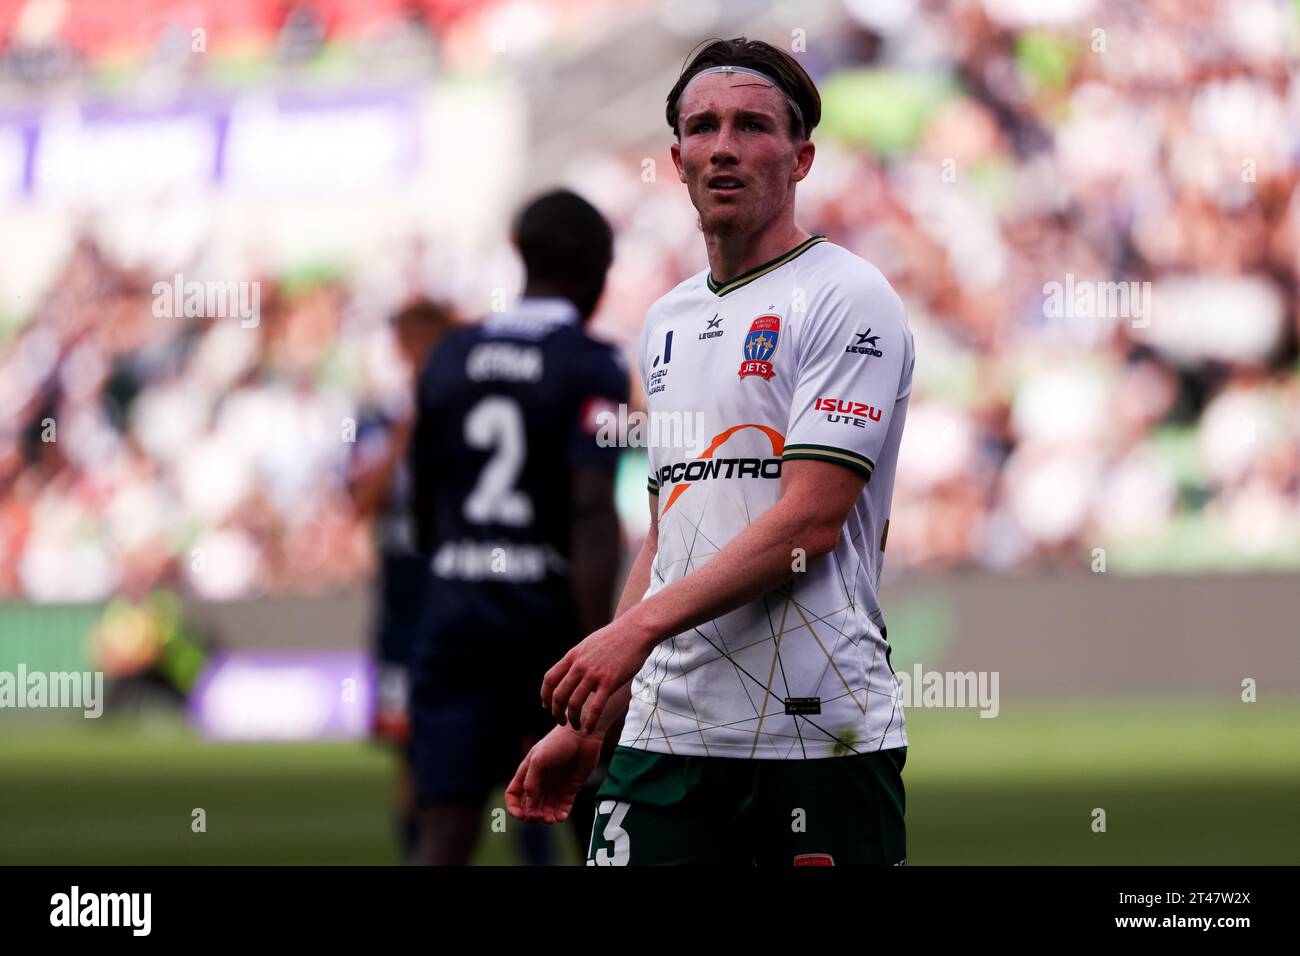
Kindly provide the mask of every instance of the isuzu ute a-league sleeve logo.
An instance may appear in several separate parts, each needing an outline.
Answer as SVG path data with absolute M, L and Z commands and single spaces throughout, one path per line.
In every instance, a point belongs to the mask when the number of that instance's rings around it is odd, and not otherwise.
M 777 347 L 780 333 L 780 317 L 774 314 L 764 314 L 755 319 L 743 341 L 743 353 L 745 357 L 740 366 L 739 375 L 742 379 L 747 376 L 756 375 L 768 381 L 774 374 L 771 359 Z

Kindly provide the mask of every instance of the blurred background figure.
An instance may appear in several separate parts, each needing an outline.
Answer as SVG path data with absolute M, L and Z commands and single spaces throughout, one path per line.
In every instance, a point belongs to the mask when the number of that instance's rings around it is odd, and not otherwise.
M 621 541 L 613 488 L 621 447 L 600 441 L 602 413 L 616 417 L 627 401 L 630 372 L 614 348 L 591 338 L 582 330 L 600 300 L 613 254 L 613 236 L 602 214 L 575 193 L 559 189 L 528 202 L 516 220 L 512 234 L 527 273 L 519 302 L 445 338 L 421 372 L 411 457 L 415 517 L 420 550 L 431 565 L 424 582 L 425 613 L 413 653 L 412 761 L 420 837 L 415 860 L 430 865 L 464 865 L 473 856 L 490 794 L 509 782 L 525 753 L 555 725 L 541 705 L 541 681 L 555 659 L 611 619 Z M 526 859 L 533 863 L 550 863 L 547 828 L 524 825 Z M 583 851 L 592 825 L 592 794 L 587 792 L 572 820 L 576 851 Z
M 373 522 L 378 560 L 375 584 L 372 647 L 377 665 L 377 695 L 373 725 L 374 737 L 395 744 L 404 756 L 409 742 L 409 660 L 422 619 L 429 562 L 417 551 L 408 458 L 414 421 L 415 384 L 432 348 L 451 329 L 452 316 L 445 307 L 419 299 L 399 310 L 391 320 L 397 346 L 409 376 L 409 389 L 393 407 L 375 407 L 360 418 L 349 486 L 350 497 L 358 515 Z M 403 758 L 398 791 L 399 833 L 407 856 L 413 851 L 416 832 L 408 762 Z

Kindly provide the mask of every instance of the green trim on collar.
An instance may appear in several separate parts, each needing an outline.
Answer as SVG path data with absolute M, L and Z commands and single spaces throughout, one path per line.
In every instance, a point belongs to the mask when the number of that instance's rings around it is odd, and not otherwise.
M 725 283 L 720 284 L 715 281 L 710 271 L 705 278 L 708 289 L 719 297 L 723 296 L 751 282 L 791 261 L 813 246 L 828 240 L 822 235 L 815 235 L 787 252 L 765 263 L 747 271 Z

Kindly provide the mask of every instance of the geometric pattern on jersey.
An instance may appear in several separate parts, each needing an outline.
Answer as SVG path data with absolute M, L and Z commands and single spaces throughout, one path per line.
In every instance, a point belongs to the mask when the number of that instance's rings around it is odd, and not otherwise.
M 845 643 L 856 645 L 863 639 L 855 634 L 856 597 L 848 582 L 856 579 L 856 574 L 840 575 L 842 606 L 821 613 L 801 603 L 798 579 L 762 601 L 769 635 L 737 647 L 734 636 L 729 640 L 718 618 L 691 631 L 716 651 L 717 657 L 726 661 L 740 690 L 753 708 L 753 715 L 727 722 L 726 729 L 753 735 L 747 758 L 755 758 L 761 741 L 784 759 L 824 756 L 828 744 L 834 757 L 880 750 L 894 731 L 902 732 L 902 715 L 895 679 L 872 688 L 869 668 L 865 682 L 854 686 L 835 664 L 835 653 Z M 691 676 L 703 664 L 681 665 L 677 637 L 657 646 L 648 663 L 649 675 L 634 688 L 638 700 L 649 708 L 629 739 L 625 728 L 623 745 L 673 753 L 682 752 L 682 738 L 695 736 L 704 755 L 737 756 L 733 744 L 721 748 L 725 753 L 710 753 L 709 739 L 719 742 L 721 726 L 702 721 L 697 713 L 675 714 L 659 703 L 664 684 L 680 681 L 689 703 Z M 865 714 L 871 699 L 890 712 L 883 731 L 874 737 L 858 738 L 853 731 L 826 726 L 821 715 L 787 714 L 785 700 L 800 697 L 819 697 L 822 710 L 847 697 Z M 795 642 L 821 654 L 826 662 L 816 683 L 791 691 L 782 657 L 783 646 L 788 657 Z M 690 539 L 682 559 L 685 573 L 720 549 L 689 520 L 672 522 L 675 530 Z M 669 732 L 664 721 L 665 712 L 689 720 L 693 727 Z M 872 643 L 869 654 L 881 653 L 880 645 Z M 654 574 L 663 583 L 662 571 L 655 566 Z M 668 529 L 661 523 L 660 536 Z
M 866 481 L 830 553 L 803 559 L 803 568 L 788 585 L 657 645 L 635 678 L 620 745 L 665 753 L 757 759 L 817 759 L 906 746 L 907 739 L 878 593 L 895 468 L 912 380 L 914 348 L 901 303 L 875 267 L 836 245 L 816 236 L 782 256 L 722 285 L 703 272 L 681 284 L 650 308 L 641 337 L 640 368 L 651 415 L 691 417 L 701 425 L 693 443 L 651 445 L 649 486 L 659 506 L 658 546 L 647 597 L 708 563 L 780 497 L 780 470 L 787 461 L 817 459 L 846 468 Z

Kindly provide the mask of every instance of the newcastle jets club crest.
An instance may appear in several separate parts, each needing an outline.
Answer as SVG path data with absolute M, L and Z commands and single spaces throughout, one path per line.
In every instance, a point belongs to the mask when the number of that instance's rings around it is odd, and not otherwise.
M 742 379 L 747 376 L 756 375 L 768 381 L 774 374 L 771 359 L 777 347 L 780 331 L 780 317 L 774 314 L 764 314 L 755 319 L 743 341 L 743 350 L 744 358 L 739 369 L 739 374 Z

